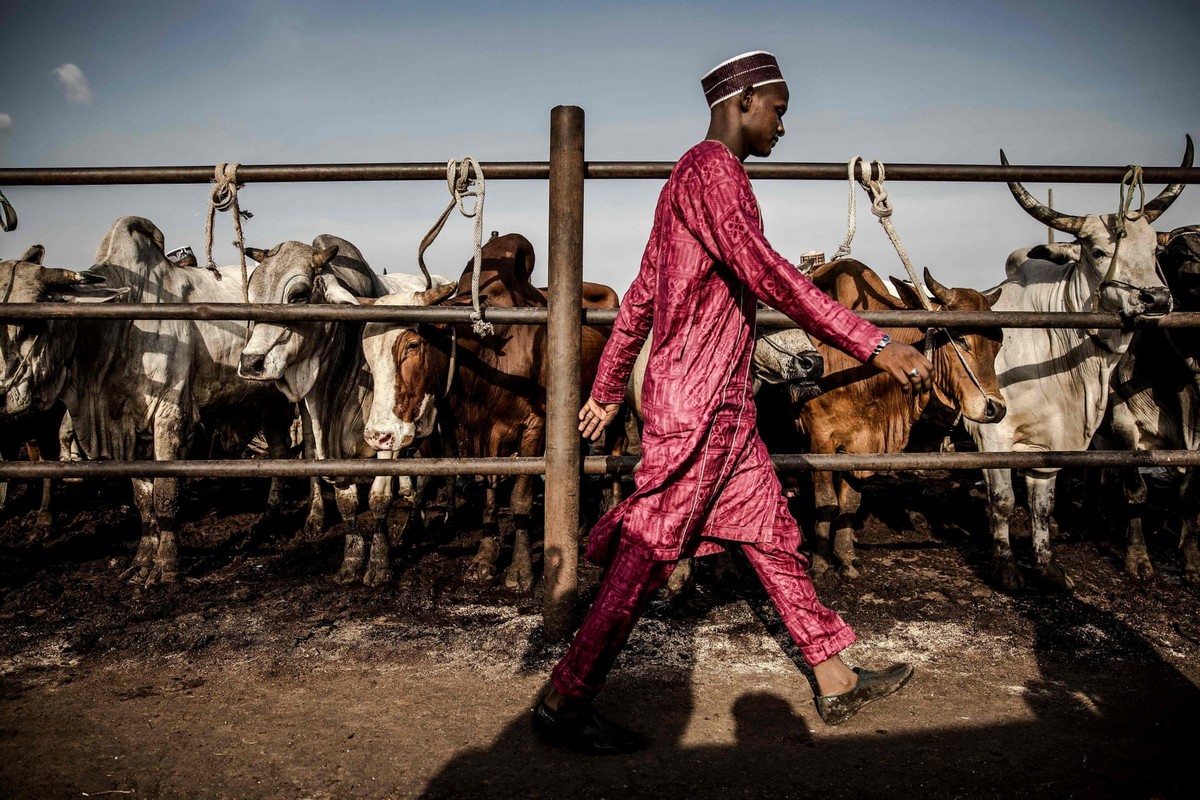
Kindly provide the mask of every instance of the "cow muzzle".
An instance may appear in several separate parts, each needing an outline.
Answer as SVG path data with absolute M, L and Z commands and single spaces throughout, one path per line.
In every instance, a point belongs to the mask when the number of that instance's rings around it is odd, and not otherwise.
M 416 427 L 413 423 L 400 422 L 396 425 L 381 427 L 368 426 L 364 431 L 364 438 L 367 444 L 376 451 L 397 452 L 411 445 L 415 439 Z
M 249 353 L 243 352 L 241 356 L 238 369 L 238 373 L 241 377 L 252 380 L 266 380 L 265 372 L 267 353 Z

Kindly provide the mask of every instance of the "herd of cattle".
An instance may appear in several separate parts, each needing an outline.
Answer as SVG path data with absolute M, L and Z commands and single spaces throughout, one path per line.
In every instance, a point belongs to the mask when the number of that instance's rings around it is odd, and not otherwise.
M 545 441 L 546 328 L 534 325 L 500 325 L 481 336 L 469 324 L 301 322 L 243 324 L 224 320 L 9 320 L 0 339 L 0 418 L 53 421 L 64 458 L 173 460 L 186 457 L 202 430 L 211 447 L 237 454 L 259 433 L 273 458 L 286 456 L 297 428 L 309 459 L 388 458 L 415 450 L 469 457 L 539 456 Z M 783 384 L 788 428 L 814 453 L 882 453 L 903 450 L 918 419 L 961 419 L 981 451 L 1200 448 L 1200 331 L 1154 327 L 1170 310 L 1200 311 L 1200 225 L 1157 234 L 1152 226 L 1185 187 L 1173 183 L 1135 213 L 1069 216 L 1039 203 L 1020 184 L 1008 184 L 1018 203 L 1038 221 L 1074 237 L 1072 242 L 1021 248 L 1008 258 L 1006 280 L 988 292 L 942 286 L 926 271 L 925 282 L 937 310 L 1111 311 L 1130 323 L 1122 329 L 889 329 L 892 338 L 922 347 L 934 366 L 932 393 L 909 397 L 884 374 L 794 329 L 759 333 L 754 356 L 755 384 Z M 0 265 L 0 292 L 7 303 L 236 303 L 243 299 L 238 268 L 205 269 L 171 262 L 160 230 L 146 218 L 122 217 L 104 235 L 92 267 L 82 272 L 45 267 L 40 245 Z M 457 280 L 376 274 L 354 244 L 323 234 L 311 246 L 295 241 L 245 252 L 256 262 L 246 288 L 251 303 L 471 306 L 472 266 Z M 379 585 L 392 577 L 387 520 L 398 482 L 381 476 L 370 483 L 368 531 L 359 529 L 359 487 L 351 481 L 330 481 L 346 534 L 344 556 L 335 580 Z M 813 570 L 856 575 L 855 528 L 863 472 L 812 474 L 816 512 Z M 143 533 L 127 578 L 147 584 L 177 580 L 178 478 L 132 481 Z M 524 236 L 494 236 L 484 247 L 478 294 L 485 307 L 545 307 L 546 293 L 532 284 L 533 248 Z M 865 264 L 844 258 L 817 267 L 810 276 L 819 288 L 853 310 L 922 308 L 920 289 L 894 279 L 895 295 Z M 1055 470 L 1025 472 L 1037 573 L 1048 584 L 1068 588 L 1072 581 L 1054 560 L 1049 540 Z M 997 581 L 1010 590 L 1023 584 L 1008 539 L 1014 496 L 1009 469 L 985 470 Z M 504 584 L 524 592 L 533 585 L 530 540 L 534 479 L 521 475 L 510 492 L 516 540 Z M 1200 481 L 1181 470 L 1181 560 L 1185 581 L 1200 586 Z M 1126 564 L 1131 575 L 1151 576 L 1138 508 L 1147 493 L 1139 471 L 1130 468 L 1121 480 L 1130 511 Z M 467 573 L 471 580 L 491 581 L 501 549 L 495 480 L 488 480 L 482 543 Z M 584 328 L 581 390 L 587 394 L 608 333 L 605 328 Z M 320 480 L 311 481 L 307 525 L 321 529 L 327 520 Z M 585 306 L 615 309 L 618 297 L 609 286 L 584 284 Z M 634 368 L 627 406 L 638 415 L 644 358 Z M 265 517 L 278 516 L 284 499 L 277 479 L 267 499 Z M 402 494 L 419 503 L 421 481 L 399 480 Z M 616 424 L 605 446 L 617 453 L 623 439 Z M 759 417 L 768 442 L 779 415 Z M 1193 146 L 1189 136 L 1183 166 L 1192 166 Z M 48 520 L 48 489 L 39 520 Z

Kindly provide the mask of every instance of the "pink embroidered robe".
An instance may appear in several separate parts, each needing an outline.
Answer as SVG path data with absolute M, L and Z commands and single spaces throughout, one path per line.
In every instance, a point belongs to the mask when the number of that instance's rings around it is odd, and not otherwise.
M 721 551 L 720 539 L 799 548 L 799 533 L 757 430 L 750 365 L 754 339 L 757 298 L 785 313 L 810 333 L 865 362 L 882 337 L 882 332 L 824 294 L 767 243 L 752 186 L 740 161 L 720 142 L 704 141 L 690 149 L 678 162 L 661 193 L 638 276 L 627 291 L 601 360 L 591 394 L 600 403 L 621 403 L 634 362 L 652 325 L 654 336 L 643 388 L 643 455 L 631 496 L 601 519 L 591 531 L 587 558 L 605 565 L 612 558 L 619 535 L 644 549 L 653 560 L 669 560 Z

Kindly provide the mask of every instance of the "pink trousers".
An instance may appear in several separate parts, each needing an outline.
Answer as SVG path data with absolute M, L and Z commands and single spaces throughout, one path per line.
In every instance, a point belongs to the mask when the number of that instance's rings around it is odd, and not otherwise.
M 553 670 L 552 681 L 559 694 L 572 699 L 591 699 L 602 689 L 611 668 L 638 620 L 645 611 L 654 593 L 665 584 L 676 563 L 672 561 L 657 561 L 646 557 L 645 552 L 622 541 L 613 562 L 604 576 L 598 595 L 564 657 Z M 769 544 L 740 543 L 802 655 L 810 665 L 820 664 L 857 640 L 854 633 L 838 614 L 820 604 L 806 569 L 807 563 L 799 553 L 779 549 Z

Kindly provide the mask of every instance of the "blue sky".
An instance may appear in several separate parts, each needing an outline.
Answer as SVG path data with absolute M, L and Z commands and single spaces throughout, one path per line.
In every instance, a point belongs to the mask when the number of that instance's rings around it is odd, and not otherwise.
M 1021 2 L 613 2 L 582 5 L 542 2 L 68 2 L 7 0 L 0 26 L 6 76 L 0 91 L 0 164 L 19 167 L 185 164 L 434 161 L 471 154 L 480 160 L 545 160 L 550 108 L 566 102 L 586 109 L 589 159 L 673 160 L 704 135 L 708 117 L 697 80 L 713 64 L 751 48 L 777 54 L 793 94 L 787 133 L 774 160 L 843 162 L 855 153 L 889 162 L 995 163 L 1001 146 L 1015 163 L 1176 165 L 1187 133 L 1200 136 L 1198 9 L 1195 3 Z M 248 242 L 261 248 L 330 231 L 357 243 L 377 270 L 414 271 L 417 245 L 448 199 L 443 182 L 250 185 L 242 192 Z M 1002 278 L 1004 256 L 1018 246 L 1044 240 L 1046 231 L 1019 209 L 1002 184 L 893 183 L 894 222 L 913 261 L 951 285 L 992 286 Z M 169 248 L 188 244 L 202 254 L 206 186 L 2 187 L 22 217 L 18 232 L 0 235 L 0 258 L 12 258 L 34 241 L 48 246 L 48 264 L 86 268 L 111 220 L 128 213 L 150 217 L 164 230 Z M 586 198 L 585 276 L 624 290 L 637 270 L 660 181 L 590 181 Z M 811 248 L 832 252 L 845 235 L 846 187 L 843 182 L 763 182 L 757 184 L 769 239 L 793 260 Z M 545 275 L 547 206 L 546 182 L 488 182 L 485 229 L 522 232 L 534 242 Z M 861 205 L 854 254 L 887 275 L 903 269 L 873 217 Z M 428 256 L 435 270 L 454 275 L 470 255 L 470 222 L 455 217 Z M 1069 213 L 1110 212 L 1117 206 L 1116 186 L 1055 186 L 1055 206 Z M 1200 187 L 1193 186 L 1158 223 L 1162 229 L 1200 222 Z M 233 264 L 232 223 L 224 214 L 217 221 L 217 261 Z

